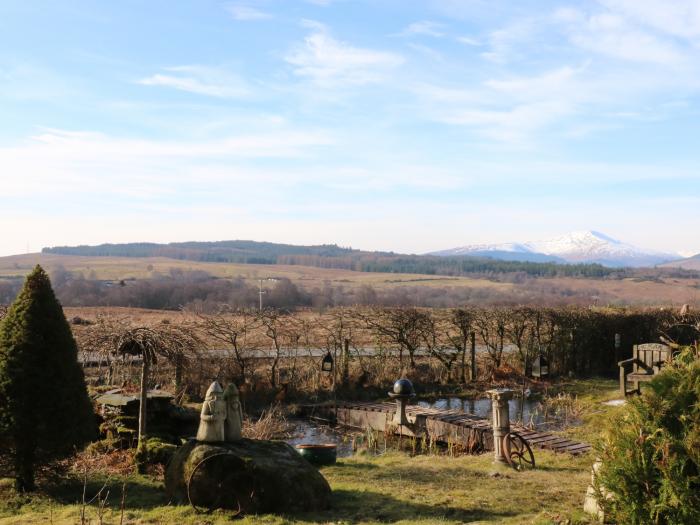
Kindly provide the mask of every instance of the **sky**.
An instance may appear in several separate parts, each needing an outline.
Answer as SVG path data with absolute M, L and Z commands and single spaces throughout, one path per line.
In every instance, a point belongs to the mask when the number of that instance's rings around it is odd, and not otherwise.
M 700 250 L 700 0 L 608 0 L 586 1 L 512 0 L 166 0 L 74 1 L 1 0 L 0 17 L 0 255 L 40 251 L 41 247 L 112 242 L 247 239 L 298 244 L 332 243 L 357 248 L 419 253 L 474 243 L 521 241 L 554 237 L 573 230 L 597 230 L 637 246 L 692 255 Z

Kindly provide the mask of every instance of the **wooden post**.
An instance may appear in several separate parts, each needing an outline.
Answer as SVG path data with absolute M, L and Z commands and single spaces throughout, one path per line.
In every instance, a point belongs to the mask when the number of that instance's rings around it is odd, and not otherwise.
M 620 366 L 619 369 L 619 378 L 621 394 L 622 394 L 624 398 L 627 394 L 626 381 L 626 374 L 624 366 Z
M 476 336 L 475 332 L 471 332 L 470 336 L 471 340 L 471 368 L 470 372 L 471 376 L 471 381 L 475 383 L 477 379 L 476 360 L 476 354 L 475 356 L 476 349 L 476 345 L 475 340 Z

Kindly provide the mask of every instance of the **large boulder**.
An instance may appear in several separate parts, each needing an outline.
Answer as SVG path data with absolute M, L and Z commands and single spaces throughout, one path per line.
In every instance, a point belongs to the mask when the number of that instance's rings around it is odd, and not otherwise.
M 198 508 L 207 509 L 221 508 L 238 509 L 243 513 L 273 513 L 320 510 L 328 507 L 330 503 L 331 489 L 324 477 L 289 445 L 279 441 L 242 439 L 234 442 L 208 443 L 191 440 L 176 451 L 167 469 L 165 478 L 166 490 L 173 500 L 183 503 L 190 503 Z

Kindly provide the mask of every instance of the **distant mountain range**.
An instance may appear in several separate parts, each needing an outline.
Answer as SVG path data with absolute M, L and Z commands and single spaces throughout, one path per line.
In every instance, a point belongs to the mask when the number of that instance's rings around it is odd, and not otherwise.
M 105 244 L 94 246 L 60 246 L 43 248 L 42 253 L 49 254 L 90 257 L 158 257 L 205 262 L 221 262 L 241 264 L 299 265 L 326 268 L 343 269 L 363 272 L 402 273 L 450 276 L 519 273 L 524 273 L 533 277 L 566 277 L 599 278 L 621 273 L 619 268 L 607 268 L 598 264 L 564 264 L 547 261 L 500 260 L 490 256 L 463 257 L 443 257 L 428 255 L 400 254 L 391 252 L 372 252 L 330 245 L 302 246 L 243 240 L 205 242 L 185 242 L 164 244 L 150 243 Z
M 667 263 L 660 265 L 661 267 L 668 268 L 680 268 L 688 270 L 693 270 L 700 271 L 700 254 L 687 258 Z
M 470 245 L 423 255 L 402 254 L 391 252 L 372 252 L 330 245 L 302 246 L 243 240 L 204 242 L 103 244 L 95 246 L 61 246 L 42 249 L 43 253 L 96 257 L 161 257 L 208 262 L 302 265 L 368 271 L 453 275 L 494 272 L 498 273 L 521 272 L 539 276 L 565 275 L 571 276 L 601 277 L 625 267 L 652 267 L 666 263 L 670 267 L 677 266 L 695 270 L 700 269 L 700 255 L 689 259 L 685 267 L 681 255 L 641 249 L 594 231 L 571 233 L 551 240 L 517 243 Z
M 611 267 L 650 267 L 682 259 L 679 254 L 660 252 L 641 248 L 619 241 L 597 231 L 577 231 L 549 240 L 518 243 L 484 244 L 470 245 L 429 253 L 438 256 L 478 256 L 510 261 L 552 262 L 563 263 L 596 263 Z

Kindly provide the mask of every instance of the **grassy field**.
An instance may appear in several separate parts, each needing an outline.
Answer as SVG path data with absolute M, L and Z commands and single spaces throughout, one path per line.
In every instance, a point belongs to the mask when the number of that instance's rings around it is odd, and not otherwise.
M 205 271 L 214 276 L 225 278 L 241 278 L 255 285 L 260 278 L 288 278 L 303 289 L 321 288 L 326 284 L 351 288 L 369 285 L 378 290 L 397 288 L 406 286 L 470 288 L 474 290 L 495 291 L 514 297 L 541 297 L 543 301 L 560 299 L 575 296 L 585 297 L 587 301 L 606 303 L 620 303 L 636 305 L 661 304 L 667 305 L 700 304 L 700 280 L 666 278 L 646 280 L 637 278 L 616 279 L 534 278 L 515 283 L 494 281 L 482 278 L 358 272 L 346 270 L 287 265 L 263 265 L 195 262 L 164 258 L 89 257 L 43 254 L 26 254 L 0 258 L 0 279 L 24 276 L 35 264 L 41 264 L 49 271 L 60 266 L 71 272 L 80 273 L 87 278 L 107 280 L 130 279 L 145 279 L 153 276 L 154 272 L 167 275 L 172 269 Z
M 82 273 L 86 278 L 91 275 L 95 278 L 108 280 L 149 278 L 156 272 L 167 275 L 172 268 L 179 269 L 184 271 L 197 270 L 205 271 L 214 276 L 225 278 L 241 278 L 252 281 L 263 278 L 287 278 L 306 288 L 321 287 L 325 282 L 350 287 L 369 285 L 380 287 L 392 287 L 406 285 L 437 286 L 495 287 L 507 290 L 513 286 L 509 283 L 499 283 L 487 280 L 464 277 L 434 276 L 414 274 L 357 272 L 349 270 L 320 268 L 291 265 L 239 264 L 198 262 L 166 258 L 90 257 L 43 254 L 28 254 L 0 258 L 0 277 L 25 276 L 36 264 L 40 264 L 48 270 L 60 266 L 71 272 Z
M 590 458 L 573 459 L 539 451 L 537 457 L 541 464 L 537 470 L 521 473 L 494 469 L 490 455 L 454 458 L 427 456 L 410 457 L 400 453 L 389 453 L 380 457 L 361 456 L 339 461 L 337 465 L 321 470 L 333 488 L 332 508 L 322 512 L 289 516 L 251 516 L 241 520 L 242 524 L 329 523 L 369 524 L 374 523 L 435 523 L 452 524 L 476 522 L 494 524 L 557 523 L 567 519 L 582 523 L 588 523 L 581 511 L 585 491 L 590 475 Z M 143 476 L 127 477 L 124 523 L 177 524 L 230 523 L 231 513 L 220 511 L 205 516 L 196 514 L 189 506 L 169 504 L 159 481 Z M 77 479 L 42 496 L 23 498 L 6 496 L 0 510 L 0 524 L 80 523 L 82 484 Z M 118 524 L 121 517 L 120 503 L 123 478 L 109 480 L 109 507 L 102 519 L 107 524 Z M 91 479 L 87 492 L 90 497 L 102 487 L 103 478 Z M 87 508 L 87 516 L 91 523 L 98 523 L 96 504 Z
M 594 523 L 581 510 L 593 460 L 593 454 L 577 458 L 536 449 L 537 470 L 518 472 L 494 467 L 491 454 L 455 457 L 426 455 L 412 457 L 405 453 L 391 452 L 378 456 L 363 454 L 340 460 L 337 465 L 321 469 L 333 489 L 333 506 L 328 511 L 290 516 L 249 516 L 239 522 L 243 524 L 331 523 L 347 524 L 402 523 L 441 524 L 475 523 L 488 524 L 533 524 Z M 121 519 L 120 501 L 124 482 L 126 487 L 124 524 L 172 524 L 185 525 L 230 523 L 231 514 L 223 511 L 208 515 L 197 515 L 189 506 L 169 504 L 158 478 L 137 475 L 105 477 L 97 475 L 90 478 L 87 494 L 90 499 L 106 482 L 109 489 L 108 506 L 103 516 L 104 524 L 119 524 Z M 29 497 L 17 496 L 12 490 L 8 479 L 0 483 L 0 524 L 79 523 L 83 485 L 79 475 L 57 484 L 48 484 L 40 494 Z M 552 393 L 560 392 L 572 397 L 583 420 L 583 425 L 567 430 L 565 434 L 594 440 L 612 412 L 623 408 L 606 406 L 600 402 L 617 397 L 615 381 L 594 379 L 565 382 L 556 386 Z M 87 507 L 87 517 L 91 523 L 99 523 L 95 503 Z

